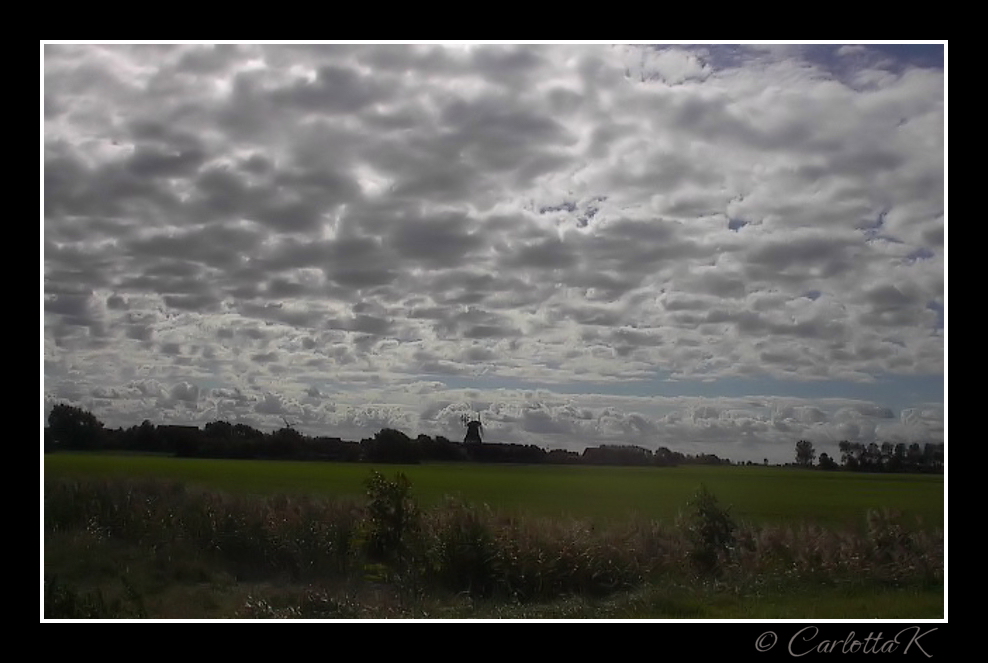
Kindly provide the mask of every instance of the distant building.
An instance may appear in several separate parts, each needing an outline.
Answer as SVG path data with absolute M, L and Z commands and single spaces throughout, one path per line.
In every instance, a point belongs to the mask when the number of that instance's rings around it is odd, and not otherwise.
M 478 420 L 471 420 L 465 424 L 467 428 L 467 432 L 464 438 L 464 443 L 469 444 L 478 444 L 482 443 L 481 435 L 482 429 L 482 423 Z

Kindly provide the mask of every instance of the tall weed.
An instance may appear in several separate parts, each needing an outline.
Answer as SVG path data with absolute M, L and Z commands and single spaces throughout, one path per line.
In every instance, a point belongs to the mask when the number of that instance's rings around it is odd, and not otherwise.
M 870 512 L 861 531 L 838 531 L 815 526 L 741 526 L 704 486 L 697 491 L 675 527 L 643 519 L 614 524 L 508 515 L 452 498 L 431 509 L 419 509 L 406 476 L 399 474 L 390 480 L 374 472 L 368 480 L 366 502 L 326 502 L 297 496 L 251 497 L 202 492 L 167 483 L 54 481 L 45 485 L 44 518 L 47 539 L 61 546 L 51 558 L 60 579 L 46 583 L 45 615 L 118 616 L 139 612 L 142 606 L 113 589 L 101 593 L 92 582 L 117 582 L 115 562 L 106 558 L 121 554 L 120 567 L 137 563 L 132 575 L 151 568 L 156 578 L 135 577 L 142 588 L 225 577 L 240 582 L 314 587 L 277 603 L 256 595 L 243 614 L 276 616 L 364 614 L 353 597 L 364 591 L 390 596 L 387 609 L 412 615 L 428 594 L 521 603 L 556 600 L 562 597 L 595 597 L 658 584 L 689 593 L 689 587 L 730 583 L 744 592 L 769 584 L 788 588 L 796 582 L 839 584 L 868 582 L 929 586 L 943 581 L 943 532 L 905 527 L 896 513 Z M 93 565 L 71 563 L 76 545 L 79 559 L 87 555 L 101 562 L 99 574 Z M 320 587 L 343 585 L 355 592 L 345 599 Z M 77 577 L 61 577 L 75 570 Z
M 733 561 L 737 543 L 735 536 L 737 525 L 731 517 L 727 508 L 722 507 L 716 497 L 702 484 L 688 503 L 688 512 L 681 519 L 680 525 L 690 546 L 688 556 L 695 568 L 704 574 L 719 574 Z

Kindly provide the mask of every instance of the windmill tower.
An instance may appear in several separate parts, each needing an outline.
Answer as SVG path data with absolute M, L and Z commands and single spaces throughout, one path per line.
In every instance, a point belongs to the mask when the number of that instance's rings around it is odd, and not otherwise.
M 479 413 L 474 420 L 464 413 L 461 417 L 461 421 L 467 430 L 464 440 L 464 444 L 478 444 L 482 443 L 481 437 L 483 429 Z

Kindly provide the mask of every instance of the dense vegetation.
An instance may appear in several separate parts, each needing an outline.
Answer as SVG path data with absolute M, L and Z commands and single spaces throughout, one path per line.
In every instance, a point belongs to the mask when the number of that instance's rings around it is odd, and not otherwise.
M 152 617 L 169 618 L 276 617 L 335 618 L 396 617 L 733 617 L 942 618 L 943 538 L 941 530 L 915 530 L 888 511 L 869 511 L 863 527 L 845 531 L 814 526 L 753 525 L 740 522 L 702 485 L 672 523 L 633 518 L 609 524 L 580 519 L 550 519 L 505 513 L 451 498 L 429 508 L 420 505 L 406 476 L 372 473 L 362 500 L 321 500 L 298 496 L 233 496 L 165 482 L 50 480 L 45 484 L 45 618 Z
M 874 442 L 866 445 L 858 442 L 841 441 L 838 446 L 841 453 L 840 465 L 826 453 L 820 455 L 818 465 L 820 469 L 829 470 L 844 469 L 852 471 L 902 473 L 942 473 L 944 468 L 944 445 L 929 443 L 922 446 L 918 443 L 905 444 L 901 443 L 894 444 L 886 442 L 880 445 Z M 801 440 L 796 443 L 795 454 L 797 464 L 804 467 L 811 467 L 816 454 L 812 443 L 806 440 Z

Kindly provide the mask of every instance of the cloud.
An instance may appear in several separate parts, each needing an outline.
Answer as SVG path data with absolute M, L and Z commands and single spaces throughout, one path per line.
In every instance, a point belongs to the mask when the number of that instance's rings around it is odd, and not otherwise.
M 170 392 L 170 396 L 173 400 L 188 403 L 195 403 L 199 401 L 199 386 L 185 382 L 181 382 L 173 386 Z
M 490 422 L 503 439 L 536 441 L 539 434 L 575 448 L 601 439 L 674 443 L 679 435 L 731 451 L 737 438 L 755 455 L 798 434 L 942 434 L 940 423 L 898 415 L 941 405 L 938 393 L 907 397 L 901 381 L 943 374 L 945 301 L 944 64 L 934 49 L 898 50 L 872 45 L 471 45 L 94 45 L 44 45 L 44 391 L 47 398 L 96 399 L 106 420 L 228 417 L 275 426 L 286 412 L 325 434 L 369 435 L 376 424 L 423 426 L 436 433 L 455 418 L 423 418 L 406 385 L 421 384 L 430 398 L 472 384 L 496 402 L 491 384 L 535 386 L 586 395 L 573 408 L 551 399 L 534 409 L 515 391 Z M 752 395 L 780 398 L 809 384 L 841 382 L 847 401 L 867 400 L 893 417 L 805 402 L 778 414 L 725 406 L 721 400 L 735 380 L 747 380 Z M 650 411 L 605 405 L 615 384 L 647 397 L 655 384 L 705 395 L 697 410 Z M 127 387 L 149 379 L 163 386 L 151 397 Z M 862 383 L 883 385 L 872 399 L 859 399 Z

